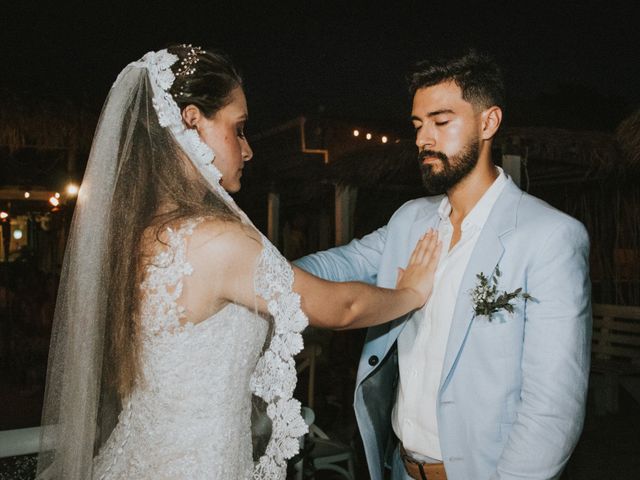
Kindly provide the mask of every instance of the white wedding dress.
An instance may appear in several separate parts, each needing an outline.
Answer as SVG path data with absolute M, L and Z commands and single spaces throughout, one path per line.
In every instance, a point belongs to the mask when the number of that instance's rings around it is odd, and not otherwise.
M 208 319 L 197 324 L 179 322 L 185 315 L 184 308 L 178 305 L 183 285 L 183 278 L 194 270 L 186 260 L 187 236 L 191 234 L 197 221 L 190 220 L 176 231 L 168 230 L 168 247 L 157 255 L 149 267 L 142 285 L 143 297 L 141 308 L 142 332 L 142 371 L 145 381 L 137 385 L 124 405 L 116 427 L 94 461 L 93 480 L 122 479 L 246 479 L 254 476 L 262 478 L 285 478 L 282 468 L 257 475 L 254 471 L 251 429 L 252 379 L 270 327 L 269 320 L 240 305 L 230 304 Z M 265 248 L 255 278 L 264 278 L 267 271 L 275 272 L 273 262 L 279 260 Z
M 254 273 L 254 292 L 268 311 L 258 315 L 254 309 L 232 304 L 200 323 L 189 323 L 189 304 L 181 305 L 183 288 L 190 288 L 190 277 L 202 260 L 190 257 L 189 238 L 200 220 L 187 220 L 168 233 L 166 242 L 146 270 L 140 293 L 140 380 L 123 402 L 118 416 L 112 389 L 103 378 L 115 359 L 103 349 L 114 327 L 108 315 L 111 249 L 111 214 L 125 199 L 117 196 L 119 182 L 128 181 L 132 162 L 137 162 L 139 142 L 151 142 L 151 149 L 175 148 L 177 161 L 189 160 L 212 193 L 239 217 L 243 227 L 258 231 L 221 185 L 222 175 L 214 164 L 215 154 L 194 130 L 183 123 L 180 109 L 169 90 L 176 79 L 172 69 L 179 56 L 162 49 L 124 67 L 111 89 L 99 121 L 71 225 L 60 283 L 50 351 L 37 478 L 70 480 L 155 479 L 285 480 L 287 461 L 299 451 L 299 437 L 308 431 L 300 413 L 300 403 L 292 397 L 297 380 L 294 356 L 304 348 L 301 333 L 309 322 L 293 289 L 293 269 L 265 237 Z

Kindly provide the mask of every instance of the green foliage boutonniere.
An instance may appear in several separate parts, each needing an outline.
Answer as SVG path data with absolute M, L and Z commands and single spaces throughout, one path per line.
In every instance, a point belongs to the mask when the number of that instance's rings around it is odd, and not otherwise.
M 521 287 L 512 292 L 498 291 L 498 281 L 501 275 L 500 268 L 496 267 L 495 273 L 488 279 L 482 272 L 476 275 L 479 282 L 471 292 L 474 310 L 476 316 L 482 315 L 487 316 L 490 322 L 492 319 L 492 315 L 500 310 L 505 310 L 510 313 L 514 313 L 514 306 L 511 302 L 519 297 L 525 300 L 533 298 L 528 292 L 523 292 Z

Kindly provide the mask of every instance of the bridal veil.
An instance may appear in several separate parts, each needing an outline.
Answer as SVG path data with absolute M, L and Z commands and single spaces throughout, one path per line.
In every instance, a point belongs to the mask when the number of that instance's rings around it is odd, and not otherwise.
M 189 160 L 206 181 L 209 190 L 249 227 L 254 228 L 250 221 L 220 184 L 221 175 L 213 164 L 214 154 L 193 129 L 187 129 L 182 120 L 180 110 L 169 90 L 175 79 L 173 68 L 179 57 L 167 50 L 147 53 L 141 60 L 129 64 L 120 74 L 111 89 L 99 120 L 69 234 L 62 272 L 51 341 L 42 425 L 41 447 L 38 463 L 38 478 L 68 479 L 90 479 L 93 459 L 115 426 L 120 407 L 119 398 L 106 380 L 105 342 L 109 327 L 107 311 L 110 249 L 107 241 L 116 203 L 116 185 L 128 162 L 134 161 L 136 142 L 150 142 L 152 149 L 166 148 L 167 144 Z M 287 460 L 298 451 L 298 438 L 307 429 L 300 415 L 300 404 L 291 397 L 297 380 L 293 356 L 302 349 L 301 332 L 307 324 L 307 318 L 301 310 L 299 296 L 292 291 L 293 273 L 290 267 L 264 236 L 260 235 L 263 240 L 262 268 L 257 269 L 254 280 L 255 294 L 266 300 L 271 318 L 271 331 L 251 380 L 255 409 L 255 424 L 264 426 L 255 436 L 255 461 L 254 478 L 284 478 Z

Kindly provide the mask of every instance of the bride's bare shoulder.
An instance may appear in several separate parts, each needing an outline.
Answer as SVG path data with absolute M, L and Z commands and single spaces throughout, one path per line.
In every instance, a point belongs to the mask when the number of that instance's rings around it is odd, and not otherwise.
M 237 260 L 252 256 L 261 251 L 262 245 L 259 233 L 253 228 L 236 221 L 230 221 L 213 218 L 204 218 L 195 227 L 189 242 L 189 249 L 192 254 L 205 254 L 210 257 L 227 260 Z
M 184 218 L 161 225 L 152 225 L 146 228 L 142 235 L 143 252 L 148 254 L 167 247 L 170 231 L 180 231 L 190 224 L 194 226 L 186 237 L 188 242 L 188 250 L 192 252 L 206 250 L 210 254 L 221 249 L 228 251 L 231 249 L 248 248 L 261 245 L 260 236 L 256 230 L 237 221 L 233 221 L 211 217 L 197 218 Z
M 253 228 L 236 221 L 232 221 L 214 218 L 203 218 L 198 222 L 193 231 L 191 242 L 192 246 L 202 245 L 212 243 L 223 243 L 238 242 L 243 243 L 248 242 L 261 244 L 259 233 Z

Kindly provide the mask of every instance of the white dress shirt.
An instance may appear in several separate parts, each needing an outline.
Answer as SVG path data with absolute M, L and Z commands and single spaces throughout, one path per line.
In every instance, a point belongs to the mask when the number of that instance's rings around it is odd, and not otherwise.
M 443 245 L 438 267 L 436 271 L 433 291 L 430 299 L 421 311 L 415 313 L 408 321 L 398 338 L 399 380 L 396 402 L 392 414 L 393 429 L 407 451 L 417 459 L 425 461 L 440 461 L 442 457 L 439 439 L 436 411 L 436 404 L 448 337 L 460 285 L 473 250 L 490 212 L 506 183 L 506 176 L 499 167 L 499 176 L 464 219 L 461 226 L 461 238 L 454 247 L 450 249 L 453 227 L 450 221 L 451 206 L 447 196 L 443 198 L 438 211 L 440 218 L 438 233 Z

